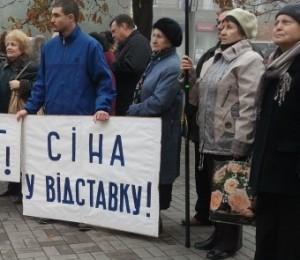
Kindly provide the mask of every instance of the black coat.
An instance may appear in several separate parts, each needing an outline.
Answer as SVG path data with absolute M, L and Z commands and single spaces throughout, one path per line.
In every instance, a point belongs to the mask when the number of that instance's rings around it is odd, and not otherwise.
M 116 99 L 116 115 L 126 115 L 129 105 L 132 104 L 134 92 L 137 84 L 142 74 L 145 70 L 147 65 L 150 60 L 151 54 L 151 50 L 150 45 L 148 39 L 144 37 L 141 33 L 136 30 L 130 34 L 130 35 L 118 48 L 116 55 L 116 59 L 112 66 L 112 70 L 116 79 L 117 98 Z
M 0 113 L 8 113 L 9 102 L 11 97 L 11 91 L 9 85 L 9 81 L 14 80 L 18 74 L 24 67 L 29 62 L 29 58 L 26 56 L 22 56 L 12 63 L 9 63 L 5 58 L 0 64 Z M 32 84 L 35 79 L 37 74 L 38 66 L 32 61 L 25 71 L 20 75 L 18 79 L 20 82 L 20 97 L 25 100 L 30 96 L 30 92 Z
M 262 103 L 262 109 L 256 132 L 256 136 L 252 163 L 251 180 L 251 185 L 257 193 L 281 193 L 293 195 L 297 194 L 300 195 L 300 72 L 300 55 L 298 55 L 290 67 L 288 71 L 292 78 L 291 89 L 286 95 L 284 103 L 280 107 L 274 99 L 275 91 L 278 83 L 278 79 L 264 79 L 264 93 Z

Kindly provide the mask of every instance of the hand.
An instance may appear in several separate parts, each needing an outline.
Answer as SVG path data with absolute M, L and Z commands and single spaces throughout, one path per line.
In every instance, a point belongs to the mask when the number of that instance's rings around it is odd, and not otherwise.
M 20 119 L 24 119 L 27 115 L 28 114 L 27 110 L 23 109 L 23 110 L 18 111 L 16 115 L 17 119 L 17 121 L 20 121 Z
M 20 88 L 20 81 L 18 80 L 11 80 L 13 81 L 9 81 L 9 85 L 11 90 L 15 90 Z
M 236 154 L 233 154 L 233 160 L 236 161 L 246 161 L 250 158 L 248 156 Z
M 181 70 L 184 71 L 193 69 L 193 63 L 192 59 L 188 56 L 184 55 L 181 61 Z
M 109 119 L 109 113 L 105 112 L 107 111 L 100 110 L 95 113 L 93 118 L 94 122 L 99 121 L 105 121 Z

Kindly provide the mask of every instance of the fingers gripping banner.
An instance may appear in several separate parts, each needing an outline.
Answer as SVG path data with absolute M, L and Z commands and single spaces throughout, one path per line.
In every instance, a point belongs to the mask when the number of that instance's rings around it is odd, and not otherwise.
M 145 118 L 115 117 L 106 122 L 93 122 L 91 117 L 75 116 L 28 116 L 24 121 L 22 170 L 23 174 L 23 210 L 24 215 L 78 222 L 157 237 L 158 233 L 159 203 L 158 190 L 160 161 L 161 119 Z
M 20 155 L 21 133 L 21 123 L 17 121 L 14 115 L 3 114 L 5 115 L 1 115 L 0 124 L 0 181 L 20 182 Z

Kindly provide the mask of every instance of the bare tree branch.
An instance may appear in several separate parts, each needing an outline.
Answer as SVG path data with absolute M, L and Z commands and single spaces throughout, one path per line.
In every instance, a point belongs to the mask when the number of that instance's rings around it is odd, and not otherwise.
M 2 9 L 14 4 L 14 3 L 19 2 L 23 2 L 19 0 L 13 0 L 5 4 L 1 5 L 0 4 L 0 9 Z

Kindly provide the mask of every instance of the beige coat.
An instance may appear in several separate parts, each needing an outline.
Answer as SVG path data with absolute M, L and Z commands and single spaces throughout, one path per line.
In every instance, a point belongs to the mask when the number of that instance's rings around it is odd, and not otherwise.
M 200 146 L 201 152 L 224 155 L 230 155 L 245 156 L 249 154 L 251 146 L 254 140 L 254 136 L 256 116 L 258 99 L 261 94 L 259 87 L 260 79 L 265 69 L 263 63 L 262 57 L 257 53 L 253 51 L 251 46 L 247 40 L 242 40 L 222 52 L 221 49 L 217 49 L 213 57 L 204 63 L 199 79 L 197 79 L 190 93 L 190 103 L 198 106 L 198 122 L 200 134 Z

